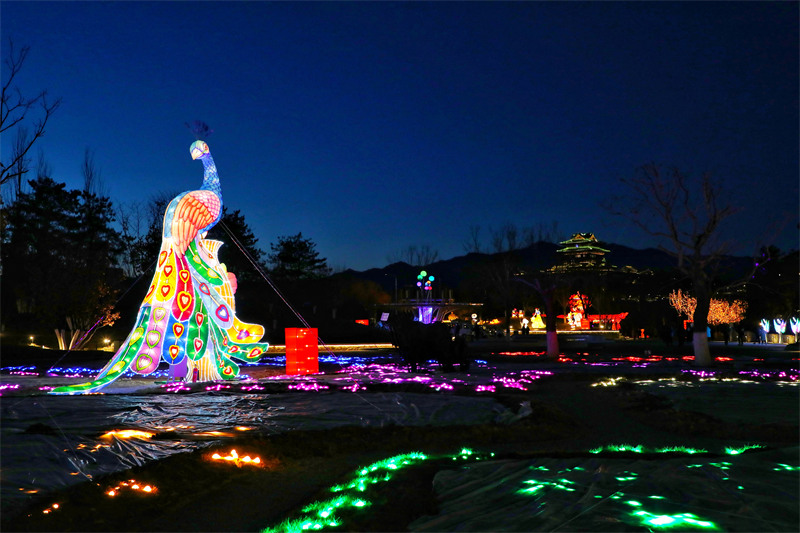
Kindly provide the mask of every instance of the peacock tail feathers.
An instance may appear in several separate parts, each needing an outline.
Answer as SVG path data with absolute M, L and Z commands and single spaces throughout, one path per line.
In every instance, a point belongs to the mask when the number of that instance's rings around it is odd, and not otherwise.
M 162 361 L 171 365 L 175 375 L 186 371 L 185 379 L 190 380 L 196 372 L 201 381 L 236 379 L 240 367 L 232 360 L 255 361 L 268 350 L 268 343 L 260 342 L 264 334 L 263 326 L 243 322 L 236 317 L 233 277 L 217 257 L 223 242 L 203 238 L 205 232 L 221 217 L 221 195 L 216 169 L 210 156 L 203 157 L 204 170 L 204 185 L 201 190 L 182 193 L 170 202 L 165 213 L 162 243 L 152 281 L 139 309 L 135 325 L 122 345 L 92 382 L 53 389 L 52 394 L 72 394 L 99 390 L 128 371 L 144 376 L 153 373 Z

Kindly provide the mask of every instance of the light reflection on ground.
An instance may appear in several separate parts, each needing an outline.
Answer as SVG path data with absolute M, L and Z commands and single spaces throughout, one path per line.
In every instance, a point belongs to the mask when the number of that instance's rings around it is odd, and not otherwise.
M 594 385 L 611 386 L 626 375 L 638 386 L 657 389 L 729 384 L 754 384 L 773 383 L 780 387 L 797 385 L 800 381 L 800 372 L 797 362 L 787 357 L 781 359 L 781 368 L 773 368 L 764 357 L 717 357 L 717 368 L 701 369 L 689 367 L 692 357 L 664 357 L 659 355 L 603 357 L 587 352 L 561 357 L 557 362 L 545 360 L 543 352 L 522 351 L 514 352 L 496 352 L 507 360 L 528 362 L 537 368 L 518 369 L 519 365 L 474 360 L 470 372 L 443 373 L 431 360 L 418 374 L 412 374 L 403 366 L 394 361 L 391 354 L 366 355 L 349 353 L 320 355 L 320 363 L 336 369 L 313 375 L 289 376 L 281 373 L 281 366 L 285 364 L 285 357 L 272 355 L 255 364 L 242 365 L 243 374 L 237 380 L 204 384 L 169 381 L 167 368 L 162 368 L 145 378 L 131 373 L 103 391 L 109 393 L 124 387 L 126 382 L 159 384 L 168 393 L 192 393 L 200 391 L 248 392 L 261 389 L 265 383 L 284 385 L 286 389 L 306 392 L 336 390 L 358 392 L 375 385 L 418 385 L 438 391 L 494 392 L 505 389 L 527 390 L 538 380 L 575 372 L 603 373 L 606 377 Z M 76 380 L 92 379 L 97 373 L 97 368 L 79 367 L 59 367 L 42 371 L 34 366 L 0 367 L 0 395 L 22 395 L 32 393 L 25 389 L 26 377 L 52 378 L 52 383 L 39 384 L 39 392 L 46 393 L 50 388 Z M 636 372 L 666 376 L 631 379 Z
M 196 439 L 218 439 L 233 433 L 226 426 L 207 431 L 192 429 L 192 421 L 203 420 L 204 414 L 218 410 L 216 401 L 228 409 L 230 401 L 254 418 L 228 424 L 247 422 L 248 427 L 262 427 L 273 413 L 255 414 L 255 404 L 272 404 L 277 396 L 300 399 L 298 404 L 287 403 L 282 409 L 296 409 L 298 419 L 312 426 L 340 415 L 332 412 L 316 412 L 319 401 L 304 406 L 305 398 L 338 392 L 353 393 L 355 401 L 361 393 L 401 390 L 426 393 L 425 398 L 447 395 L 451 403 L 454 393 L 471 393 L 469 401 L 490 400 L 497 392 L 535 391 L 539 384 L 583 373 L 589 384 L 599 387 L 615 387 L 627 384 L 668 398 L 679 408 L 705 410 L 716 415 L 763 422 L 797 420 L 797 416 L 784 408 L 796 400 L 800 375 L 796 362 L 788 358 L 719 358 L 716 368 L 694 369 L 686 358 L 640 356 L 600 358 L 586 353 L 560 358 L 558 362 L 544 360 L 538 352 L 503 353 L 512 362 L 476 359 L 469 372 L 443 373 L 433 363 L 416 375 L 386 356 L 372 357 L 344 354 L 340 357 L 321 356 L 321 361 L 336 368 L 316 375 L 290 376 L 281 373 L 284 358 L 275 356 L 262 364 L 242 365 L 243 379 L 214 383 L 167 382 L 167 369 L 159 370 L 155 377 L 128 376 L 108 387 L 106 397 L 113 404 L 115 396 L 124 403 L 138 398 L 136 411 L 126 404 L 117 416 L 122 425 L 143 415 L 154 421 L 169 421 L 165 429 L 176 434 L 175 450 L 152 450 L 152 459 L 174 451 L 181 453 L 206 444 Z M 15 397 L 43 396 L 53 386 L 92 378 L 98 373 L 96 368 L 68 367 L 42 371 L 33 366 L 0 368 L 0 393 L 6 402 Z M 633 505 L 632 501 L 643 502 L 647 495 L 633 494 L 619 505 L 632 507 L 623 521 L 651 528 L 674 526 L 701 526 L 705 519 L 659 505 Z M 584 481 L 563 481 L 573 475 L 562 471 L 559 478 L 544 478 L 541 473 L 520 483 L 517 489 L 544 505 L 564 488 L 578 487 Z M 88 473 L 100 453 L 130 457 L 130 447 L 115 440 L 110 444 L 96 444 L 82 434 L 72 453 L 82 452 L 79 472 Z M 413 419 L 438 424 L 449 415 L 435 410 L 417 412 L 420 400 L 415 397 L 404 404 L 379 404 L 380 410 L 398 409 L 391 423 L 410 424 Z M 57 416 L 52 407 L 74 405 L 82 400 L 48 397 L 49 415 Z M 797 472 L 795 461 L 774 462 L 774 472 Z M 624 498 L 617 489 L 600 495 L 605 502 Z M 186 399 L 174 395 L 191 395 L 198 405 L 197 414 L 188 409 Z M 45 452 L 50 445 L 50 438 L 44 433 L 38 443 Z M 620 466 L 617 483 L 626 483 L 629 476 Z M 742 407 L 741 392 L 745 390 L 751 407 Z M 149 406 L 144 394 L 149 394 L 160 408 Z M 719 461 L 703 468 L 725 470 Z M 174 418 L 170 407 L 177 407 L 181 417 Z M 709 393 L 698 403 L 696 393 Z M 675 447 L 664 451 L 672 453 L 680 451 Z M 20 491 L 39 489 L 25 486 Z M 474 403 L 463 408 L 475 409 Z

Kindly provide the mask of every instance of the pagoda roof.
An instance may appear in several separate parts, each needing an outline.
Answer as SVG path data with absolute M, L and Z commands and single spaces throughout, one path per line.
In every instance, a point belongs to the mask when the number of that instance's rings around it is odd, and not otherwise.
M 597 238 L 591 233 L 575 233 L 570 239 L 559 243 L 563 247 L 557 250 L 557 252 L 593 251 L 598 252 L 608 253 L 611 251 L 600 247 Z
M 568 244 L 580 243 L 587 242 L 598 242 L 597 238 L 595 237 L 593 233 L 576 233 L 568 240 L 558 243 L 563 245 Z

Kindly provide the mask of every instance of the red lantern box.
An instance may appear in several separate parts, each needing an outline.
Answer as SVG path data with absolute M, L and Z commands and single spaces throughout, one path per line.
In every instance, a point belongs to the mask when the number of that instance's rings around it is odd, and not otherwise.
M 318 373 L 319 369 L 318 364 L 318 337 L 317 328 L 285 328 L 286 348 L 286 375 L 293 375 Z

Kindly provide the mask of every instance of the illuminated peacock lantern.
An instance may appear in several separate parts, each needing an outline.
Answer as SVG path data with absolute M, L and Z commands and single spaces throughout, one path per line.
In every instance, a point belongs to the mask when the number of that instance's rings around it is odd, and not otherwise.
M 203 238 L 222 216 L 222 196 L 219 176 L 208 146 L 203 140 L 197 140 L 190 148 L 192 158 L 203 162 L 204 178 L 200 189 L 181 193 L 170 202 L 165 213 L 161 245 L 156 269 L 149 289 L 139 309 L 135 326 L 119 349 L 92 382 L 55 388 L 51 394 L 70 394 L 94 392 L 114 381 L 129 370 L 139 375 L 148 375 L 155 371 L 162 360 L 170 364 L 170 377 L 196 381 L 230 380 L 238 376 L 239 366 L 231 360 L 255 361 L 267 350 L 268 344 L 260 342 L 265 330 L 259 325 L 242 323 L 236 316 L 234 298 L 236 279 L 216 257 L 222 242 Z

